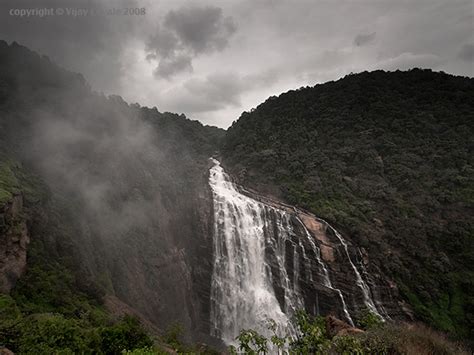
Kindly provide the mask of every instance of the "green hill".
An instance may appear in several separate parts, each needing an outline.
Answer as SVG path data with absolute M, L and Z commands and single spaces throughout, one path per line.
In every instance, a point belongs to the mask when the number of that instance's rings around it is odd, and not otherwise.
M 277 196 L 311 211 L 339 227 L 357 244 L 367 251 L 371 261 L 371 273 L 381 272 L 396 283 L 400 291 L 415 311 L 417 318 L 461 338 L 474 340 L 474 223 L 472 218 L 474 210 L 474 80 L 426 70 L 415 69 L 407 72 L 365 72 L 349 76 L 337 81 L 291 91 L 269 99 L 250 112 L 245 112 L 228 130 L 222 152 L 224 162 L 244 185 Z

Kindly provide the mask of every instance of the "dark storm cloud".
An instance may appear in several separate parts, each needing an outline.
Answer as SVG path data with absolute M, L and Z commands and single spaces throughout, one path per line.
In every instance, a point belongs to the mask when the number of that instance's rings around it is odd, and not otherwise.
M 228 37 L 235 32 L 236 26 L 231 17 L 224 17 L 222 9 L 215 7 L 207 7 L 203 8 L 195 7 L 183 8 L 176 11 L 170 11 L 166 17 L 165 22 L 165 26 L 176 33 L 178 37 L 184 45 L 192 48 L 195 53 L 199 53 L 216 50 L 222 50 L 228 43 Z
M 181 72 L 193 72 L 192 63 L 192 59 L 189 55 L 183 54 L 176 54 L 171 57 L 167 57 L 163 58 L 159 61 L 158 67 L 154 71 L 154 75 L 165 78 L 169 78 L 176 73 Z
M 459 58 L 467 62 L 471 62 L 471 64 L 474 60 L 474 44 L 465 44 L 461 49 L 458 54 Z
M 162 24 L 158 26 L 156 33 L 150 38 L 147 44 L 148 55 L 148 59 L 158 61 L 158 66 L 154 72 L 154 74 L 160 77 L 169 78 L 175 74 L 184 71 L 192 71 L 192 58 L 204 53 L 211 53 L 217 51 L 222 51 L 228 44 L 229 38 L 233 35 L 236 30 L 236 25 L 231 17 L 225 17 L 221 8 L 209 6 L 205 7 L 192 6 L 169 11 Z
M 473 76 L 473 29 L 472 0 L 419 0 L 415 1 L 369 0 L 320 1 L 310 0 L 236 0 L 230 1 L 194 0 L 0 0 L 0 38 L 10 42 L 14 40 L 50 57 L 54 61 L 71 70 L 83 73 L 93 89 L 121 95 L 128 101 L 157 107 L 164 111 L 182 112 L 195 119 L 225 127 L 244 111 L 256 106 L 268 97 L 291 89 L 337 79 L 351 72 L 380 69 L 391 70 L 424 67 L 460 75 Z M 146 16 L 66 17 L 21 18 L 8 16 L 8 8 L 59 7 L 91 8 L 146 7 Z
M 376 32 L 372 32 L 374 33 L 366 34 L 358 34 L 354 39 L 354 44 L 357 46 L 362 46 L 366 45 L 370 43 L 374 40 L 376 36 Z

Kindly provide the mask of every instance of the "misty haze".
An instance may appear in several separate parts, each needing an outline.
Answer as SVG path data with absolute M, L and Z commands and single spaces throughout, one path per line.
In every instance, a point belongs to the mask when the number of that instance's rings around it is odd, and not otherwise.
M 88 0 L 4 0 L 0 2 L 0 354 L 428 354 L 470 354 L 474 349 L 474 3 L 470 0 L 377 1 L 267 0 L 192 1 Z

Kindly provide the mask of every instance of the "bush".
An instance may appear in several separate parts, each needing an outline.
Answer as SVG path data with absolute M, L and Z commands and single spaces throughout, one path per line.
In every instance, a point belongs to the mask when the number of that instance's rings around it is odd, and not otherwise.
M 141 327 L 137 319 L 127 316 L 120 322 L 112 326 L 102 328 L 99 333 L 102 340 L 101 343 L 101 350 L 107 354 L 117 354 L 122 352 L 123 350 L 140 348 L 149 347 L 153 345 L 152 341 Z
M 367 330 L 375 328 L 383 324 L 383 320 L 379 316 L 368 309 L 363 309 L 358 316 L 356 321 L 356 325 L 360 328 L 364 330 Z
M 467 355 L 466 351 L 459 345 L 447 339 L 445 335 L 418 324 L 406 324 L 382 323 L 378 322 L 374 325 L 372 316 L 367 317 L 369 326 L 367 331 L 354 335 L 335 336 L 331 338 L 325 329 L 325 320 L 320 317 L 312 317 L 300 310 L 291 324 L 297 331 L 295 336 L 287 335 L 283 337 L 276 337 L 279 343 L 271 342 L 279 349 L 279 353 L 287 354 L 346 355 L 362 355 L 366 354 L 389 355 L 449 355 L 454 354 Z M 231 347 L 230 351 L 234 354 L 241 352 L 247 354 L 266 354 L 273 351 L 270 347 L 266 338 L 254 330 L 242 330 L 236 339 L 239 343 L 238 349 Z M 272 321 L 268 329 L 275 330 Z

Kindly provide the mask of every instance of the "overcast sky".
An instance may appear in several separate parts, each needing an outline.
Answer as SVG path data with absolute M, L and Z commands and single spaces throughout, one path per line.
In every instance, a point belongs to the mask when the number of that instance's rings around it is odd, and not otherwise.
M 19 1 L 2 0 L 0 4 L 0 38 L 10 42 L 14 40 L 48 56 L 64 67 L 82 73 L 94 89 L 109 94 L 119 94 L 129 101 L 171 112 L 183 113 L 204 123 L 226 128 L 244 111 L 248 111 L 270 96 L 300 87 L 337 79 L 351 72 L 379 69 L 391 70 L 418 67 L 429 68 L 459 75 L 474 77 L 474 2 L 470 0 L 228 0 L 203 1 L 169 0 L 46 1 L 40 0 Z M 36 16 L 11 16 L 12 9 L 39 9 L 44 8 L 63 9 L 64 15 Z M 147 14 L 131 15 L 101 15 L 103 11 L 124 8 L 144 8 Z M 98 15 L 68 16 L 67 9 L 94 9 Z

